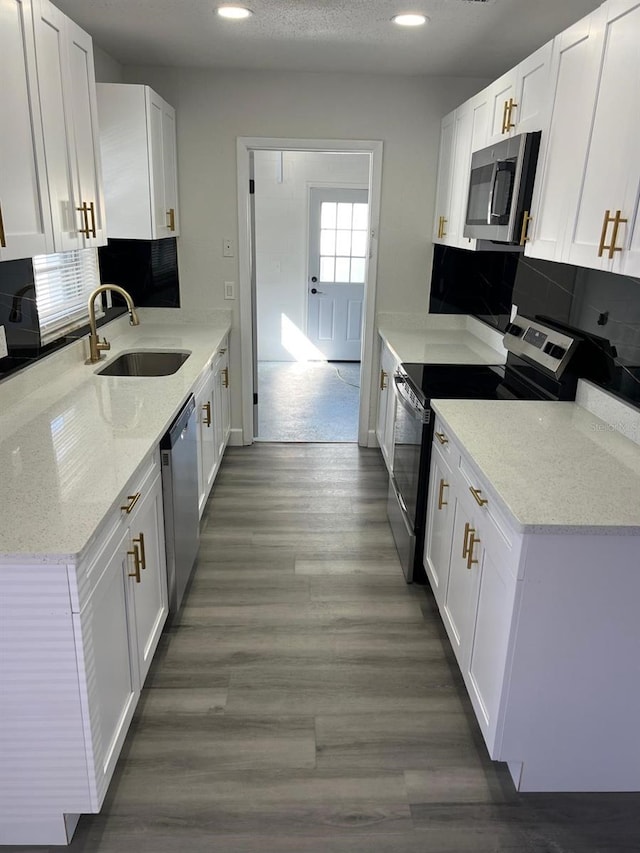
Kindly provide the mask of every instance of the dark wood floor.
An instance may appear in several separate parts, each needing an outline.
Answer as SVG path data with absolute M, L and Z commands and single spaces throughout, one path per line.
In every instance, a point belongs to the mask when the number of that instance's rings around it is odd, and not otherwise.
M 405 585 L 386 520 L 386 474 L 378 451 L 358 449 L 355 445 L 259 445 L 229 449 L 208 505 L 197 570 L 178 622 L 165 632 L 101 815 L 82 818 L 71 850 L 89 853 L 214 853 L 488 853 L 494 851 L 569 853 L 640 851 L 640 798 L 635 795 L 517 795 L 505 767 L 489 760 L 429 590 Z

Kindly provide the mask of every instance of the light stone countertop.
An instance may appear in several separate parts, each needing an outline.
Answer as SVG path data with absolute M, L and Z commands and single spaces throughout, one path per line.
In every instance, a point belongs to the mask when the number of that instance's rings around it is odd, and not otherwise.
M 83 363 L 86 340 L 73 345 L 63 353 L 0 383 L 0 565 L 21 562 L 67 562 L 81 557 L 123 489 L 147 456 L 155 448 L 219 348 L 231 325 L 222 318 L 211 324 L 148 322 L 141 308 L 141 324 L 134 328 L 117 321 L 99 330 L 111 341 L 111 349 L 101 363 L 91 367 Z M 131 349 L 162 349 L 191 351 L 191 355 L 174 375 L 160 377 L 102 377 L 95 372 L 121 352 Z M 40 372 L 38 386 L 30 376 L 36 369 Z
M 502 345 L 502 334 L 472 317 L 465 315 L 425 315 L 379 314 L 378 319 L 378 332 L 399 362 L 412 362 L 436 364 L 503 364 L 506 359 L 506 351 Z
M 433 400 L 434 409 L 489 485 L 495 496 L 521 532 L 558 533 L 640 534 L 640 446 L 619 433 L 608 424 L 577 404 L 568 402 Z

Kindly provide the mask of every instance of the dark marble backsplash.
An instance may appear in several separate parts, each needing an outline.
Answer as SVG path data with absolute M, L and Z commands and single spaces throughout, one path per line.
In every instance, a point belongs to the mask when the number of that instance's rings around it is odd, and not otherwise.
M 131 295 L 135 304 L 140 307 L 180 307 L 176 238 L 164 238 L 160 240 L 147 241 L 139 240 L 109 240 L 107 245 L 98 249 L 101 282 L 120 285 Z M 114 303 L 124 304 L 115 293 L 113 299 Z
M 508 322 L 513 303 L 524 316 L 546 316 L 608 340 L 617 350 L 615 377 L 606 388 L 640 407 L 640 279 L 529 258 L 519 253 L 501 252 L 473 252 L 435 245 L 429 310 L 433 313 L 470 313 L 502 331 Z

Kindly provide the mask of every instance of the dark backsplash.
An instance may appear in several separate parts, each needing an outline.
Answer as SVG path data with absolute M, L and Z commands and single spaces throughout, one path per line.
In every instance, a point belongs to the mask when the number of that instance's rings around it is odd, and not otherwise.
M 100 280 L 104 283 L 119 284 L 131 294 L 135 304 L 140 307 L 180 307 L 177 261 L 177 250 L 175 237 L 154 241 L 112 240 L 107 247 L 99 248 Z M 32 260 L 28 258 L 0 263 L 0 325 L 4 326 L 7 340 L 8 357 L 0 358 L 0 380 L 33 362 L 88 334 L 88 325 L 44 346 L 40 342 L 40 330 L 35 291 Z M 99 327 L 125 312 L 124 301 L 113 293 L 113 305 L 98 322 Z
M 103 283 L 117 284 L 129 292 L 138 307 L 180 307 L 180 298 L 178 274 L 176 238 L 165 238 L 160 240 L 149 241 L 135 240 L 109 240 L 107 246 L 99 248 L 100 278 Z M 113 299 L 114 303 L 124 304 L 115 293 Z
M 617 350 L 615 377 L 606 388 L 640 407 L 640 279 L 529 258 L 519 253 L 503 252 L 474 252 L 435 245 L 429 310 L 433 313 L 468 313 L 503 331 L 508 323 L 512 304 L 517 305 L 519 313 L 529 317 L 546 316 L 607 339 Z

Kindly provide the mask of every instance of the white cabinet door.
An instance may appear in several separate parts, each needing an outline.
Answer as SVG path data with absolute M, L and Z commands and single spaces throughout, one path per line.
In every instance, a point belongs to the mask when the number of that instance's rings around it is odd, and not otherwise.
M 572 264 L 618 271 L 640 270 L 640 254 L 631 241 L 640 183 L 640 159 L 637 152 L 640 133 L 640 110 L 637 105 L 636 94 L 640 85 L 640 57 L 637 50 L 640 39 L 640 2 L 636 0 L 610 0 L 599 11 L 606 14 L 606 21 L 601 35 L 602 47 L 598 69 L 598 85 L 582 176 L 566 236 L 563 259 Z
M 140 688 L 144 683 L 168 613 L 167 572 L 166 564 L 162 507 L 161 478 L 159 473 L 150 484 L 144 487 L 144 495 L 130 521 L 127 554 L 129 589 L 132 602 L 133 622 L 132 629 L 134 634 L 132 646 L 135 650 Z
M 92 571 L 100 576 L 87 603 L 80 613 L 73 615 L 78 645 L 78 664 L 80 672 L 80 692 L 84 711 L 85 725 L 90 729 L 86 744 L 88 755 L 89 783 L 93 809 L 99 811 L 139 697 L 139 682 L 136 662 L 131 654 L 129 625 L 131 617 L 127 604 L 129 580 L 126 576 L 125 564 L 128 534 L 126 528 L 119 528 L 98 557 Z
M 97 89 L 101 147 L 107 215 L 108 237 L 124 239 L 155 239 L 179 235 L 179 220 L 177 196 L 176 126 L 174 109 L 148 86 L 128 84 L 98 84 Z
M 216 472 L 225 450 L 230 431 L 229 370 L 228 354 L 225 346 L 215 363 L 214 380 L 214 417 L 216 452 Z
M 0 88 L 0 114 L 4 117 L 0 128 L 0 261 L 28 257 L 52 251 L 52 233 L 38 91 L 31 0 L 0 0 L 0 54 L 3 58 L 3 84 Z
M 448 220 L 443 230 L 444 242 L 448 245 L 465 248 L 471 248 L 471 241 L 463 236 L 464 220 L 465 222 L 469 182 L 474 111 L 472 107 L 472 102 L 467 102 L 455 111 L 455 133 L 454 154 L 448 215 Z
M 453 505 L 452 511 L 454 516 L 450 550 L 451 556 L 443 608 L 441 612 L 445 626 L 460 668 L 464 674 L 472 629 L 473 610 L 477 594 L 478 575 L 469 567 L 469 548 L 475 535 L 474 521 L 457 490 L 451 490 L 450 500 Z
M 436 602 L 440 608 L 444 607 L 451 557 L 455 502 L 451 496 L 454 488 L 452 471 L 440 452 L 434 447 L 432 452 L 429 488 L 429 499 L 425 529 L 424 564 Z
M 217 459 L 215 425 L 215 404 L 214 373 L 210 367 L 206 377 L 195 394 L 195 399 L 198 416 L 198 467 L 199 477 L 198 488 L 200 517 L 203 512 L 215 474 Z
M 548 134 L 543 134 L 532 203 L 533 218 L 529 225 L 529 238 L 525 246 L 525 255 L 551 260 L 560 260 L 562 256 L 563 240 L 571 210 L 576 204 L 584 166 L 598 78 L 599 57 L 601 52 L 604 17 L 604 10 L 599 10 L 568 29 L 554 40 L 551 66 L 551 92 L 552 110 Z
M 433 237 L 434 242 L 443 243 L 449 212 L 451 193 L 452 172 L 454 164 L 455 124 L 455 111 L 442 118 L 441 127 L 435 211 L 435 217 Z
M 98 149 L 97 120 L 93 55 L 90 37 L 79 28 L 47 0 L 34 0 L 34 20 L 39 87 L 55 251 L 66 251 L 105 244 L 104 207 L 101 183 L 101 169 Z
M 516 67 L 502 76 L 488 87 L 488 95 L 490 118 L 487 146 L 517 134 L 547 129 L 548 125 L 550 106 L 549 76 L 552 48 L 552 42 L 549 42 L 524 60 Z
M 386 345 L 382 342 L 381 347 L 378 406 L 376 435 L 388 472 L 392 471 L 393 459 L 395 412 L 394 373 L 397 365 L 396 360 Z

